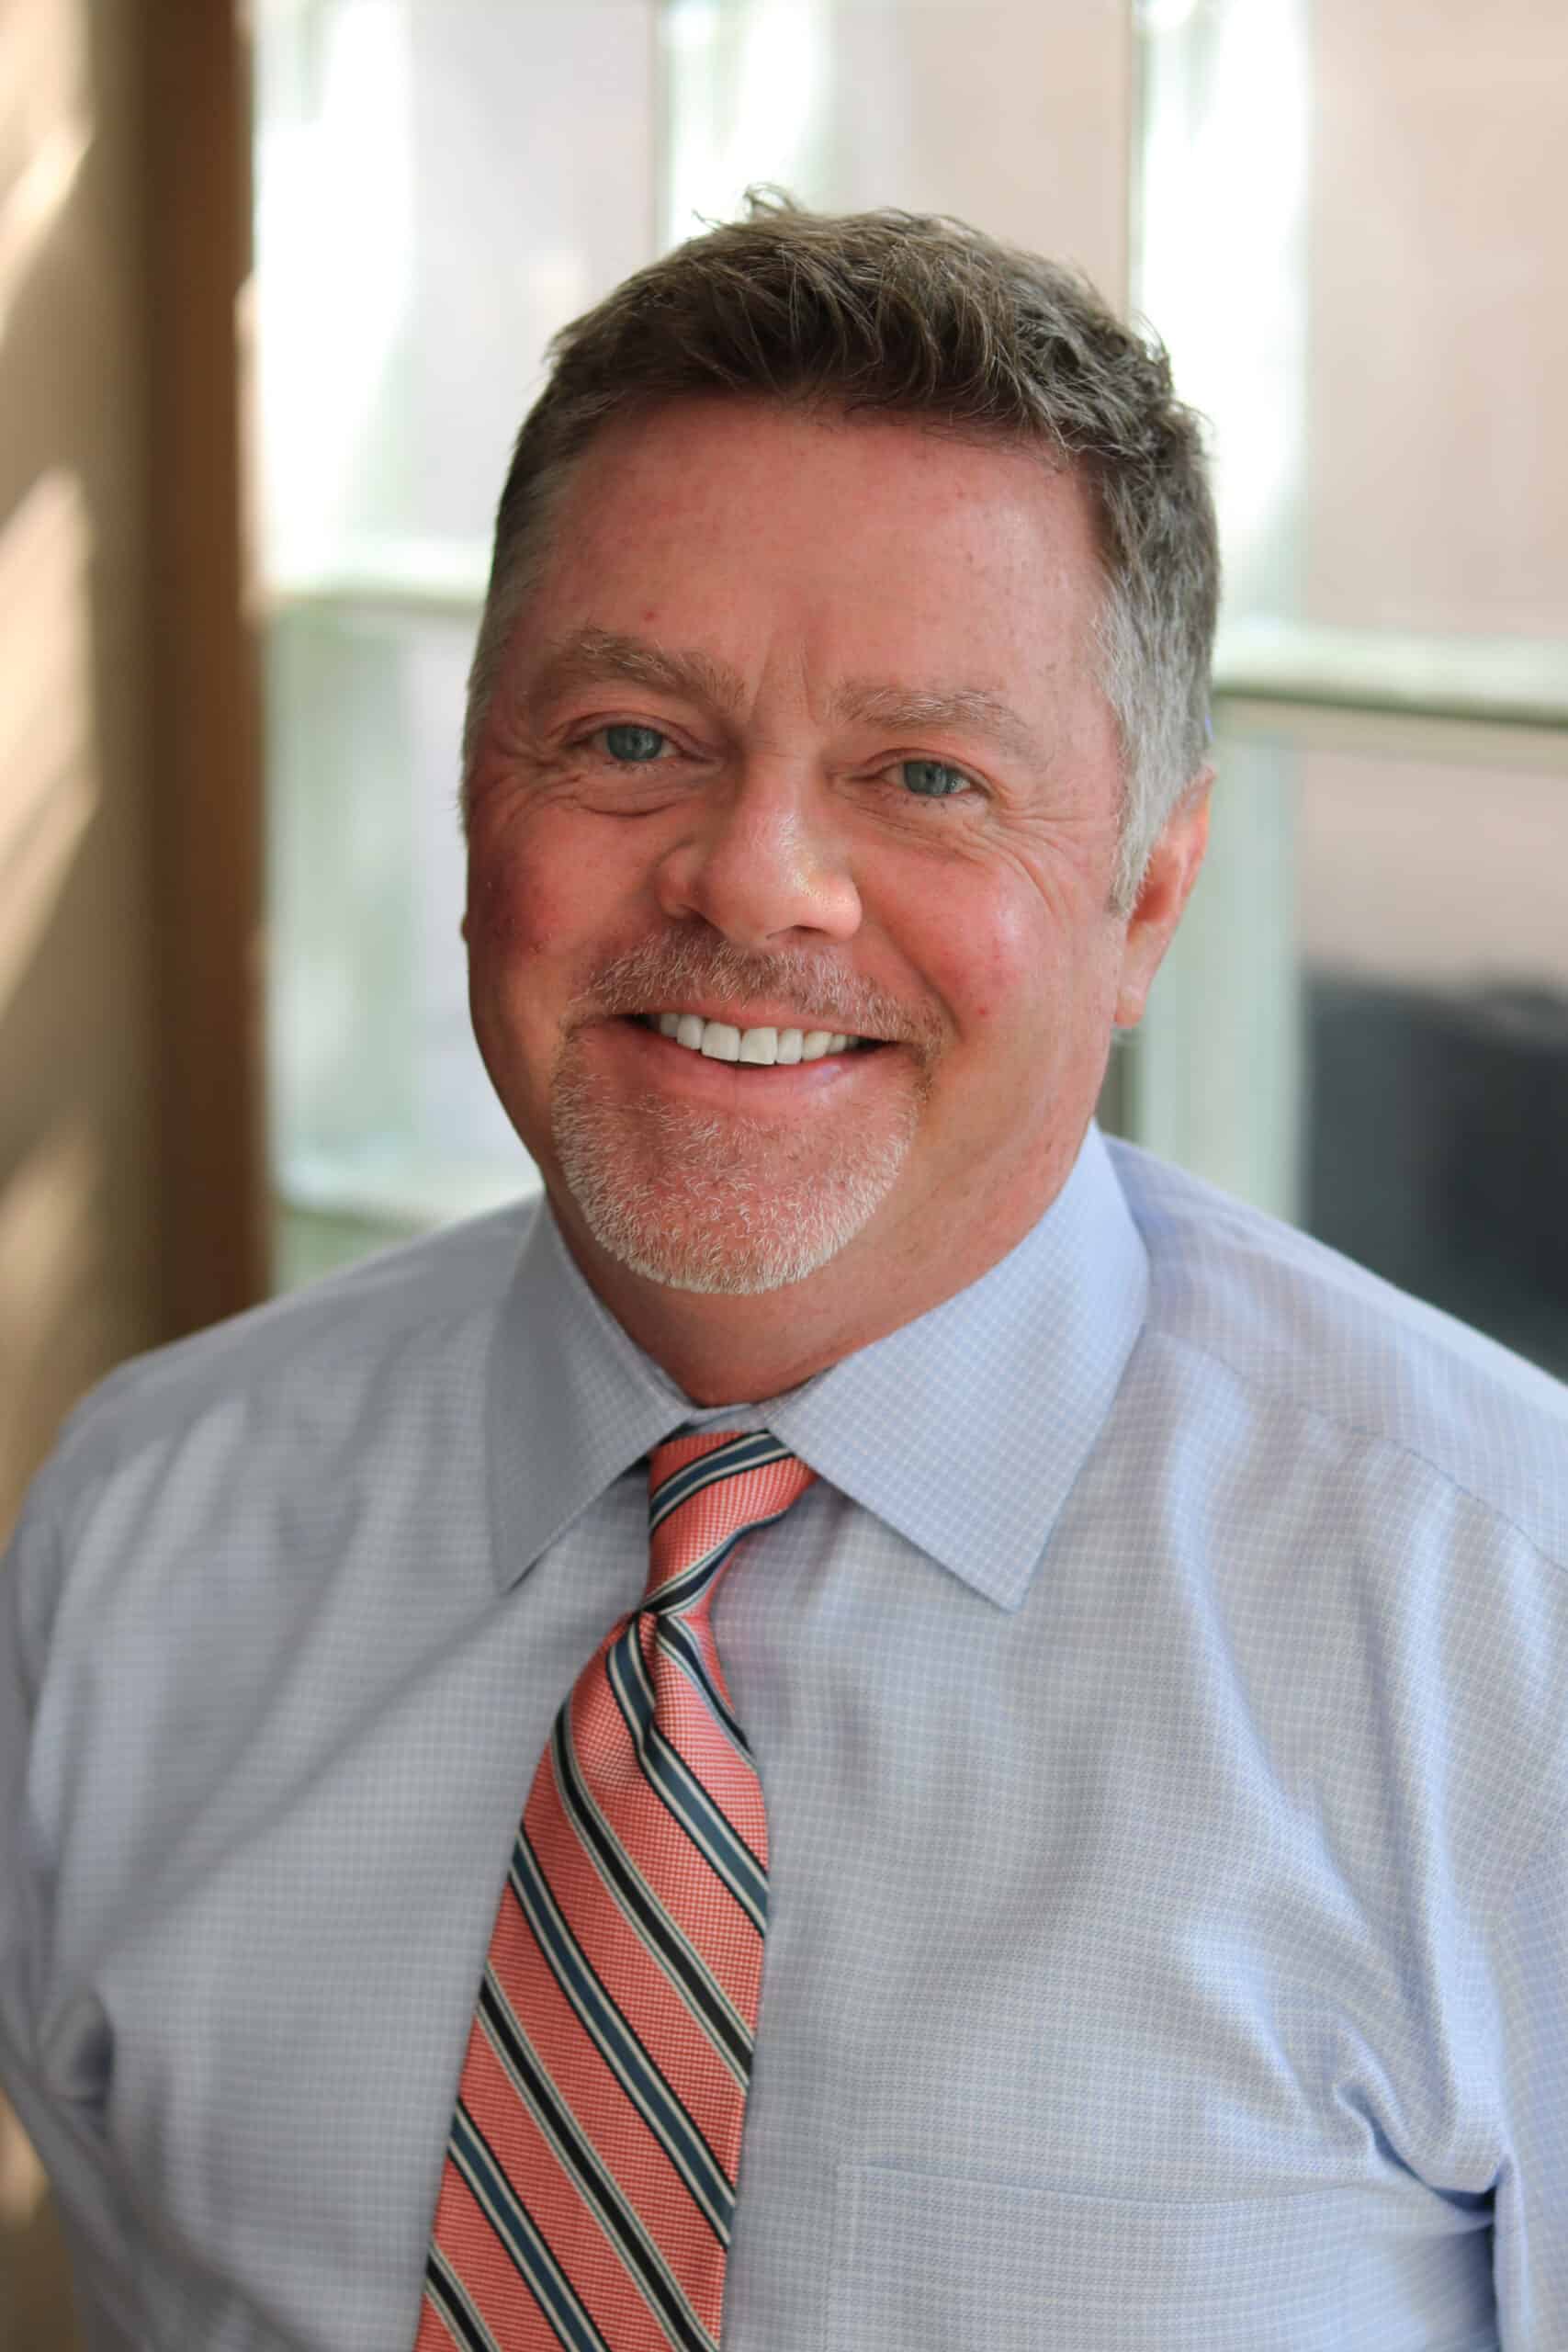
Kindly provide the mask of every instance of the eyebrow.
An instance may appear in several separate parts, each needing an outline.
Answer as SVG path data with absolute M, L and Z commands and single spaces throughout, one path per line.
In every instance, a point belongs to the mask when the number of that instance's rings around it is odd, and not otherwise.
M 983 689 L 962 686 L 924 690 L 849 682 L 833 698 L 834 716 L 849 720 L 873 723 L 894 729 L 954 727 L 988 736 L 1022 759 L 1039 759 L 1042 748 L 1032 729 L 999 696 Z
M 637 638 L 590 627 L 552 642 L 531 687 L 530 699 L 547 699 L 580 683 L 622 681 L 677 695 L 704 700 L 729 712 L 739 711 L 746 698 L 743 680 L 728 666 L 699 653 L 669 651 Z
M 624 682 L 705 702 L 732 716 L 745 707 L 746 686 L 738 671 L 701 652 L 671 650 L 622 633 L 590 627 L 553 642 L 534 681 L 530 698 L 546 699 L 584 682 Z M 843 684 L 830 697 L 829 711 L 834 720 L 872 724 L 897 729 L 951 726 L 987 735 L 1022 759 L 1038 760 L 1043 749 L 1035 733 L 1000 696 L 984 688 L 963 686 L 922 688 L 853 680 Z

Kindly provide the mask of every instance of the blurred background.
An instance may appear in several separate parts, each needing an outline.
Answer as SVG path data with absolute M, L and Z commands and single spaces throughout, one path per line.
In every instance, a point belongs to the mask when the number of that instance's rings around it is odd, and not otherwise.
M 0 0 L 0 1527 L 74 1397 L 118 1360 L 401 1237 L 512 1197 L 534 1182 L 469 1041 L 460 947 L 456 743 L 494 499 L 550 333 L 632 269 L 769 179 L 829 209 L 888 203 L 950 211 L 1085 268 L 1168 342 L 1179 388 L 1212 418 L 1228 578 L 1217 675 L 1215 846 L 1145 1028 L 1111 1069 L 1106 1123 L 1299 1224 L 1559 1373 L 1568 1373 L 1568 10 L 1549 0 Z M 36 2165 L 0 2113 L 0 2344 L 32 2352 L 72 2345 L 61 2252 Z

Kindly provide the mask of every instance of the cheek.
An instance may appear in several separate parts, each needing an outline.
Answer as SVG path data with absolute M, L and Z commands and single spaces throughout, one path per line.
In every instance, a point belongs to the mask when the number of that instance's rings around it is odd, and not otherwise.
M 948 1003 L 961 1034 L 983 1045 L 1001 1038 L 1033 1013 L 1049 981 L 1050 945 L 1036 906 L 1020 893 L 964 885 L 962 877 L 948 876 L 927 925 L 927 976 Z
M 960 1043 L 1002 1075 L 1025 1056 L 1032 1068 L 1076 1059 L 1110 1033 L 1114 995 L 1114 968 L 1104 922 L 1082 913 L 1071 921 L 1046 905 L 1037 888 L 964 886 L 964 878 L 949 875 L 925 933 L 927 946 L 922 975 L 948 1006 Z
M 595 893 L 595 879 L 603 865 L 581 847 L 558 844 L 536 838 L 532 827 L 525 837 L 509 836 L 503 850 L 477 843 L 470 854 L 468 888 L 469 952 L 513 965 L 524 961 L 533 964 L 572 954 L 592 924 L 600 899 Z
M 520 911 L 517 893 L 492 865 L 484 865 L 471 857 L 467 893 L 466 935 L 471 958 L 480 959 L 514 949 L 520 930 Z

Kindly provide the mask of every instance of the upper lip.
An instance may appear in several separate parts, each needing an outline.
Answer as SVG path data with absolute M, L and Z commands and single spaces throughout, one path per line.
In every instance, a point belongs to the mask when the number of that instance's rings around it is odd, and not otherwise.
M 747 1030 L 770 1027 L 779 1030 L 798 1028 L 808 1034 L 814 1030 L 864 1037 L 873 1035 L 834 1017 L 805 1013 L 795 1007 L 739 1010 L 731 1005 L 715 1005 L 712 1001 L 682 997 L 639 1009 L 641 1018 L 655 1018 L 663 1012 L 694 1013 L 705 1020 L 728 1023 L 744 1034 Z

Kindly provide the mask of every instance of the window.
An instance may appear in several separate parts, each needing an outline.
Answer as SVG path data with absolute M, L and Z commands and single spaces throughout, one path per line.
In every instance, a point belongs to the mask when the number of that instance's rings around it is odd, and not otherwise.
M 493 503 L 551 332 L 653 253 L 654 9 L 650 0 L 535 0 L 522 12 L 480 0 L 266 0 L 256 13 L 256 361 L 263 569 L 267 603 L 270 1157 L 277 1208 L 276 1276 L 284 1286 L 371 1245 L 508 1199 L 536 1180 L 490 1090 L 468 1031 L 460 944 L 462 856 L 455 804 L 463 687 L 486 575 Z
M 460 854 L 453 808 L 462 682 L 482 590 L 491 506 L 550 332 L 636 266 L 768 179 L 829 209 L 890 202 L 949 210 L 1084 265 L 1112 299 L 1131 298 L 1169 343 L 1179 388 L 1212 417 L 1228 576 L 1216 693 L 1217 822 L 1211 862 L 1137 1041 L 1116 1058 L 1105 1110 L 1113 1123 L 1551 1363 L 1568 1369 L 1568 1283 L 1551 1205 L 1568 1193 L 1568 926 L 1559 876 L 1568 860 L 1568 466 L 1553 408 L 1568 354 L 1568 218 L 1556 128 L 1568 66 L 1568 17 L 1524 0 L 1480 13 L 1336 0 L 568 0 L 513 12 L 477 0 L 265 0 L 258 17 L 257 254 L 264 536 L 270 608 L 274 1164 L 283 1283 L 379 1239 L 511 1196 L 532 1179 L 469 1042 L 459 956 Z
M 1557 123 L 1568 74 L 1568 19 L 1522 0 L 1477 14 L 1346 0 L 1148 0 L 1142 13 L 1144 100 L 1136 295 L 1170 345 L 1180 388 L 1213 417 L 1227 579 L 1216 672 L 1217 852 L 1159 985 L 1126 1089 L 1135 1133 L 1562 1372 L 1568 1372 L 1568 1295 L 1555 1206 L 1568 1194 L 1568 472 L 1553 391 L 1568 353 L 1568 232 Z

